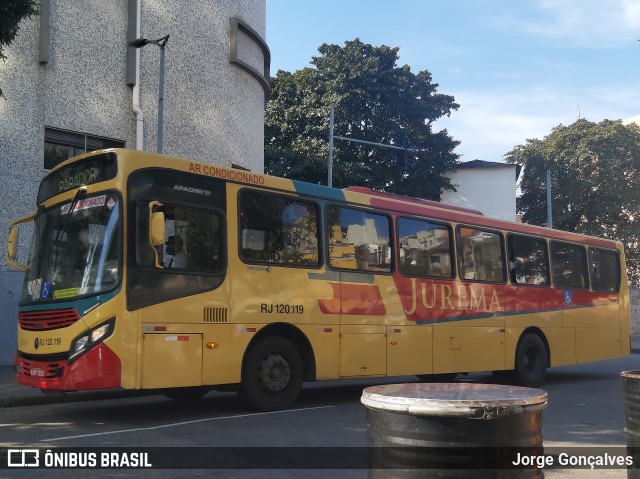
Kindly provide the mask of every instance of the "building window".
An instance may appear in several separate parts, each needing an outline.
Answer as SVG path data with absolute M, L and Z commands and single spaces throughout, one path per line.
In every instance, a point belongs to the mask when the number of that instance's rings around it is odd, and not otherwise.
M 108 148 L 124 148 L 125 142 L 123 141 L 89 135 L 85 134 L 50 128 L 45 128 L 44 149 L 44 170 L 50 170 L 62 162 L 72 157 L 96 150 Z

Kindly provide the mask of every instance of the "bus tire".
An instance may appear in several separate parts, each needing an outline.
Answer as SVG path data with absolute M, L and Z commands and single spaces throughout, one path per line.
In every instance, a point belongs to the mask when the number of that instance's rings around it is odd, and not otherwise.
M 245 357 L 242 369 L 242 380 L 238 390 L 240 397 L 252 408 L 262 411 L 270 411 L 284 409 L 292 405 L 297 398 L 301 390 L 303 382 L 303 363 L 298 349 L 288 340 L 279 336 L 268 336 L 261 339 L 249 349 Z
M 533 333 L 529 333 L 522 337 L 516 349 L 515 368 L 515 376 L 519 383 L 527 387 L 539 387 L 544 383 L 548 361 L 548 355 L 546 347 L 543 340 L 539 335 Z

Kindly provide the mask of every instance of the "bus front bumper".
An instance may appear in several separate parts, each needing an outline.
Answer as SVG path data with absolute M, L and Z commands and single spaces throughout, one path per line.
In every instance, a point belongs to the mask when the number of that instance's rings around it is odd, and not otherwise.
M 108 389 L 120 387 L 121 373 L 120 359 L 106 344 L 100 343 L 72 362 L 65 360 L 54 361 L 40 360 L 32 356 L 25 358 L 18 352 L 15 359 L 17 379 L 19 384 L 45 390 L 58 391 L 74 391 Z

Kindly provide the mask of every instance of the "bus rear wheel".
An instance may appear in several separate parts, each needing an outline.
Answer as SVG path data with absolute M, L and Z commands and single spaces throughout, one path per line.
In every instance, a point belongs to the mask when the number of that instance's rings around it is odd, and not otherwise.
M 528 333 L 520 340 L 516 350 L 515 375 L 519 383 L 527 387 L 539 387 L 544 383 L 548 362 L 548 356 L 546 347 L 541 337 L 538 334 Z
M 303 382 L 303 365 L 300 353 L 290 341 L 282 337 L 276 336 L 268 336 L 261 339 L 250 348 L 243 363 L 241 384 L 238 390 L 240 396 L 250 407 L 262 411 L 270 411 L 284 409 L 292 405 L 297 398 L 301 390 Z

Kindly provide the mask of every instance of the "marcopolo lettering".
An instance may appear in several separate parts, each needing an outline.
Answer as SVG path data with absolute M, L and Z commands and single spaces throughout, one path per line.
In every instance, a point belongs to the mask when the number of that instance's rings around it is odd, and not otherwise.
M 190 187 L 179 185 L 174 185 L 174 190 L 197 194 L 205 196 L 209 196 L 212 194 L 211 191 L 197 188 Z

